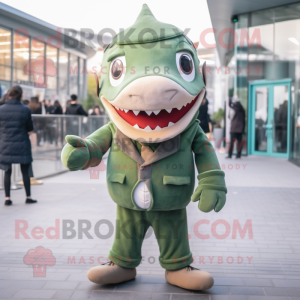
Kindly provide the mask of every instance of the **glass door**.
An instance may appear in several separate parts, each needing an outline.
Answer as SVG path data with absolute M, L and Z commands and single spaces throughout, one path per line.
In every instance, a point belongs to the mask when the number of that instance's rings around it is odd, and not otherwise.
M 249 137 L 249 154 L 275 156 L 288 158 L 289 149 L 289 127 L 290 105 L 290 85 L 291 79 L 275 81 L 256 81 L 250 84 L 249 113 Z
M 289 85 L 281 85 L 279 86 L 274 86 L 273 95 L 273 103 L 272 112 L 273 116 L 272 145 L 272 153 L 287 153 L 288 143 L 287 144 L 288 130 L 288 113 L 289 91 Z
M 265 85 L 261 87 L 255 87 L 254 92 L 254 97 L 255 101 L 254 106 L 254 116 L 255 120 L 254 127 L 255 125 L 254 134 L 254 150 L 257 151 L 266 153 L 268 149 L 268 128 L 269 124 L 268 113 L 268 107 L 269 89 Z

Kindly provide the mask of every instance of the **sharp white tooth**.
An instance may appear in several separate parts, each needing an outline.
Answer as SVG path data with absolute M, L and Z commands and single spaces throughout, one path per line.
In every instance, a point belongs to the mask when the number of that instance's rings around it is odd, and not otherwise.
M 152 112 L 156 114 L 154 115 L 160 114 L 158 113 L 162 110 L 156 110 L 158 111 L 154 111 Z
M 119 110 L 119 108 L 115 106 L 116 109 Z
M 179 109 L 180 111 L 183 106 L 179 107 L 177 107 L 178 111 Z
M 150 116 L 152 112 L 153 111 L 144 111 Z
M 138 115 L 140 111 L 134 110 L 133 109 L 133 113 L 137 116 Z
M 135 128 L 140 129 L 140 128 L 137 124 L 133 126 Z
M 171 109 L 165 109 L 169 114 L 172 110 L 172 107 Z
M 173 122 L 169 122 L 168 127 L 170 127 L 174 125 L 174 123 Z
M 124 109 L 120 108 L 121 111 L 124 111 L 122 110 Z
M 154 130 L 154 131 L 161 130 L 161 127 L 157 126 Z
M 143 129 L 147 131 L 151 131 L 153 130 L 149 127 L 151 126 L 148 126 Z
M 126 114 L 129 110 L 125 109 L 124 110 Z

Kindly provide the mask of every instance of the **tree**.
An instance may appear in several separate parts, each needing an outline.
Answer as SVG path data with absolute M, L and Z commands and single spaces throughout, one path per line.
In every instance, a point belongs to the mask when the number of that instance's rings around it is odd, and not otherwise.
M 103 106 L 97 94 L 96 80 L 95 79 L 94 74 L 88 74 L 87 77 L 87 83 L 88 95 L 87 99 L 83 100 L 82 103 L 85 110 L 89 110 L 91 108 L 95 105 L 100 105 L 103 109 Z M 100 82 L 100 77 L 99 80 Z

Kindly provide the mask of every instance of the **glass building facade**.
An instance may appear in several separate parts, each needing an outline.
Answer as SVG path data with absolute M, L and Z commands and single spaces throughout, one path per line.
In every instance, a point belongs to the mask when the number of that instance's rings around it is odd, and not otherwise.
M 246 131 L 245 138 L 248 147 L 244 147 L 244 153 L 285 157 L 300 166 L 300 43 L 300 3 L 290 5 L 282 6 L 249 13 L 238 16 L 238 21 L 235 25 L 235 47 L 228 50 L 226 59 L 232 75 L 227 77 L 227 92 L 229 99 L 236 92 L 246 111 Z
M 72 53 L 67 50 L 48 45 L 42 37 L 37 37 L 25 36 L 21 33 L 13 29 L 6 28 L 0 24 L 0 85 L 4 94 L 12 85 L 17 84 L 21 85 L 24 92 L 23 99 L 28 99 L 33 96 L 39 96 L 40 100 L 47 99 L 53 100 L 58 99 L 63 106 L 72 94 L 76 94 L 81 99 L 86 99 L 86 59 Z

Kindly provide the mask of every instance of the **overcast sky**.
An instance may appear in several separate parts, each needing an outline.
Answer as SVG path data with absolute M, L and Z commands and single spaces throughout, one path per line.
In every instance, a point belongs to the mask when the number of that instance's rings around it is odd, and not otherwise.
M 150 0 L 146 1 L 130 0 L 108 0 L 104 1 L 94 0 L 52 0 L 48 1 L 44 0 L 5 0 L 1 2 L 59 27 L 79 29 L 84 28 L 90 28 L 98 33 L 102 28 L 111 28 L 118 33 L 120 28 L 126 28 L 132 25 L 140 12 L 143 3 L 147 3 L 156 18 L 163 22 L 172 24 L 183 30 L 186 28 L 192 28 L 188 35 L 194 42 L 199 40 L 200 33 L 206 28 L 212 28 L 206 0 L 184 0 L 179 1 L 165 0 Z M 214 35 L 211 34 L 206 38 L 209 43 Z

